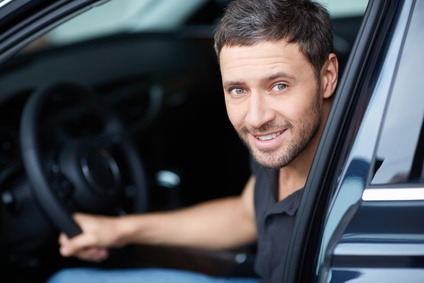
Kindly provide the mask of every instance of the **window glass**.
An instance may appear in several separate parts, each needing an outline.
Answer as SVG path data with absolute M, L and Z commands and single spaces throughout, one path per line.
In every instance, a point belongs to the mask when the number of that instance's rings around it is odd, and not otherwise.
M 120 0 L 111 0 L 71 20 L 52 31 L 47 35 L 49 42 L 59 45 L 74 42 L 88 38 L 110 34 L 120 30 L 133 31 L 172 31 L 184 25 L 193 12 L 200 9 L 208 3 L 215 3 L 221 11 L 231 0 L 128 0 L 124 1 Z M 328 9 L 333 18 L 360 16 L 365 10 L 368 0 L 317 0 L 321 3 Z
M 424 25 L 424 1 L 416 1 L 417 8 L 411 18 L 410 26 L 408 31 L 405 35 L 405 40 L 402 53 L 399 60 L 397 73 L 393 82 L 388 82 L 391 86 L 391 95 L 375 158 L 375 173 L 370 184 L 388 184 L 424 182 L 423 173 L 424 131 L 423 127 L 424 113 L 424 74 L 423 70 L 424 62 L 424 56 L 415 56 L 424 50 L 424 31 L 422 28 Z

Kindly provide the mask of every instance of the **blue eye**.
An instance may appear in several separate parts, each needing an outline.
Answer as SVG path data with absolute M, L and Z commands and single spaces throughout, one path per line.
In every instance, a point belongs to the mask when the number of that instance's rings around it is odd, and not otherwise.
M 244 93 L 244 89 L 238 88 L 234 88 L 230 90 L 230 93 L 233 95 L 239 95 Z
M 279 83 L 275 85 L 272 87 L 272 90 L 276 91 L 280 91 L 286 89 L 287 87 L 287 85 L 282 83 Z

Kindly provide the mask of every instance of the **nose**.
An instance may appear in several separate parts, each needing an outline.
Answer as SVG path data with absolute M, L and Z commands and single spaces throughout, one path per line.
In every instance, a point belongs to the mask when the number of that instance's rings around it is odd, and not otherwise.
M 269 99 L 266 94 L 259 92 L 252 92 L 249 98 L 248 106 L 248 110 L 246 116 L 246 121 L 251 127 L 258 128 L 265 124 L 271 120 L 272 120 L 274 116 L 274 112 L 272 107 L 272 103 Z

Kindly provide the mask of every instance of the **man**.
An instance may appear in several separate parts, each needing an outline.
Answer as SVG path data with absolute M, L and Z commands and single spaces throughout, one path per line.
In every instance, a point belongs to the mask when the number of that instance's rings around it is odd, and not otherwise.
M 167 245 L 216 249 L 234 248 L 257 241 L 257 254 L 255 270 L 263 282 L 281 282 L 285 260 L 284 255 L 287 250 L 294 222 L 294 218 L 316 149 L 330 108 L 338 77 L 338 63 L 332 47 L 332 23 L 326 10 L 316 3 L 306 0 L 233 0 L 228 6 L 215 32 L 215 45 L 221 72 L 227 113 L 232 124 L 254 158 L 251 163 L 252 174 L 240 196 L 211 201 L 171 212 L 111 217 L 77 214 L 73 217 L 83 230 L 82 234 L 70 239 L 63 234 L 60 238 L 62 256 L 76 256 L 82 259 L 100 261 L 108 258 L 108 248 L 134 244 Z M 63 271 L 51 279 L 56 279 L 77 277 L 80 283 L 84 275 L 91 283 L 107 277 L 124 282 L 155 282 L 163 281 L 145 281 L 149 270 L 155 279 L 169 271 L 173 282 L 256 282 L 256 279 L 223 279 L 175 271 L 141 269 L 128 271 L 125 276 L 123 271 L 97 271 L 96 276 L 92 270 Z

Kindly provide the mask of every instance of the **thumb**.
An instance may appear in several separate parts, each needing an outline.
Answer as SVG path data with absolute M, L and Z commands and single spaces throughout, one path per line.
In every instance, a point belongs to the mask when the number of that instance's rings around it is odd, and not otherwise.
M 84 238 L 81 234 L 72 238 L 68 238 L 66 234 L 62 233 L 61 233 L 59 237 L 59 241 L 60 247 L 59 251 L 62 256 L 67 257 L 71 256 L 78 252 L 78 251 L 87 247 L 88 246 L 85 239 Z

